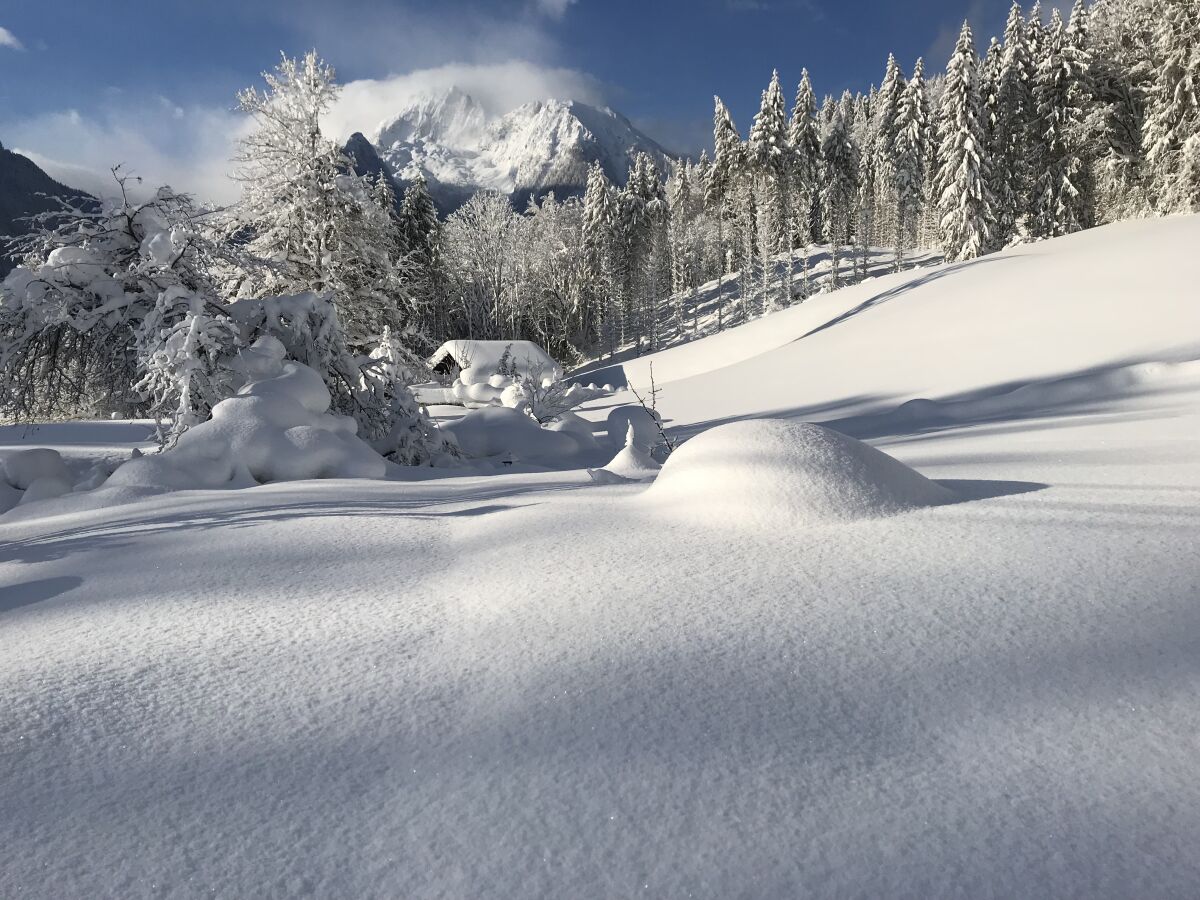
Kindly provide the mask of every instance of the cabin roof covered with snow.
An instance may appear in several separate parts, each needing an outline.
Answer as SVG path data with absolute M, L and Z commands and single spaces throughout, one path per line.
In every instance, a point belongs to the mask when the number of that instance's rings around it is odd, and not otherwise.
M 497 372 L 502 359 L 507 349 L 510 363 L 514 371 L 526 375 L 538 370 L 543 375 L 561 379 L 562 369 L 545 350 L 534 342 L 522 340 L 464 340 L 446 341 L 428 360 L 429 367 L 436 368 L 450 358 L 462 370 L 470 369 L 478 374 L 493 374 Z

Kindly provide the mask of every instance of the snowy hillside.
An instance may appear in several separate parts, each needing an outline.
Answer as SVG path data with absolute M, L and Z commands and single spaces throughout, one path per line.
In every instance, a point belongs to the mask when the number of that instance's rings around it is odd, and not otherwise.
M 651 362 L 657 382 L 664 388 L 663 409 L 674 422 L 690 428 L 717 419 L 750 415 L 843 416 L 885 412 L 913 399 L 948 401 L 1000 396 L 1018 388 L 1092 376 L 1104 400 L 1103 377 L 1142 363 L 1186 360 L 1200 356 L 1200 305 L 1192 249 L 1200 240 L 1200 216 L 1128 222 L 958 263 L 883 275 L 696 342 L 621 363 L 624 376 L 636 386 L 648 385 Z M 1168 378 L 1177 369 L 1167 366 L 1129 378 Z M 610 377 L 612 373 L 596 372 L 581 380 Z
M 180 491 L 121 506 L 38 516 L 35 503 L 0 521 L 0 846 L 0 896 L 796 897 L 1187 897 L 1200 882 L 1200 781 L 1195 777 L 1200 714 L 1200 256 L 1200 216 L 1128 222 L 964 262 L 884 276 L 621 366 L 633 385 L 644 388 L 653 362 L 659 410 L 682 445 L 652 484 L 600 484 L 583 469 L 450 477 L 430 469 L 390 479 L 297 481 L 238 490 Z M 59 441 L 85 456 L 80 427 L 0 433 L 1 453 Z M 621 392 L 584 412 L 611 454 L 626 435 Z M 110 424 L 94 439 L 107 456 L 123 434 Z
M 457 87 L 444 92 L 423 96 L 379 125 L 368 135 L 396 179 L 409 182 L 423 174 L 443 212 L 477 189 L 491 189 L 507 194 L 541 193 L 553 189 L 561 194 L 582 192 L 589 166 L 598 160 L 614 183 L 623 183 L 634 154 L 648 151 L 664 172 L 667 164 L 667 152 L 618 113 L 570 100 L 551 99 L 527 103 L 499 117 L 489 116 L 482 105 Z

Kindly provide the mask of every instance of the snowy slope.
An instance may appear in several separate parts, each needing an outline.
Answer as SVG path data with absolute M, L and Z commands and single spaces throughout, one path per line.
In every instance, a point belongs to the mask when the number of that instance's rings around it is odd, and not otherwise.
M 423 174 L 443 211 L 478 189 L 492 189 L 508 194 L 526 194 L 557 190 L 560 194 L 583 191 L 588 167 L 598 160 L 612 181 L 623 184 L 631 161 L 638 151 L 650 153 L 664 172 L 667 164 L 667 152 L 618 113 L 575 101 L 552 99 L 528 103 L 497 117 L 489 116 L 481 104 L 456 87 L 447 91 L 423 96 L 380 124 L 369 136 L 397 180 L 411 181 Z
M 911 399 L 949 400 L 998 396 L 1023 387 L 1030 412 L 1042 401 L 1028 388 L 1092 376 L 1101 403 L 1121 379 L 1117 371 L 1147 361 L 1175 362 L 1200 358 L 1200 269 L 1193 249 L 1200 244 L 1200 216 L 1127 222 L 960 263 L 883 276 L 828 294 L 817 295 L 797 306 L 708 338 L 620 364 L 626 377 L 638 388 L 648 385 L 650 364 L 663 393 L 662 409 L 675 424 L 689 426 L 745 415 L 784 415 L 804 418 L 886 412 Z M 1141 390 L 1135 382 L 1161 380 L 1168 389 L 1179 368 L 1167 366 L 1152 370 L 1127 370 L 1130 391 Z
M 0 525 L 0 846 L 0 896 L 792 897 L 796 896 L 1185 897 L 1200 883 L 1200 784 L 1195 775 L 1200 715 L 1200 375 L 1198 217 L 1118 225 L 967 264 L 904 273 L 809 301 L 799 308 L 655 356 L 661 410 L 681 437 L 730 418 L 770 415 L 835 422 L 937 482 L 935 486 L 821 432 L 776 426 L 712 432 L 665 466 L 662 485 L 596 485 L 584 471 L 411 481 L 321 481 L 162 496 L 134 505 Z M 865 514 L 903 481 L 929 501 L 884 518 Z M 853 516 L 841 516 L 839 494 L 875 484 Z M 862 478 L 843 478 L 843 451 L 865 468 Z M 689 456 L 716 474 L 688 478 Z M 764 429 L 775 443 L 742 445 Z

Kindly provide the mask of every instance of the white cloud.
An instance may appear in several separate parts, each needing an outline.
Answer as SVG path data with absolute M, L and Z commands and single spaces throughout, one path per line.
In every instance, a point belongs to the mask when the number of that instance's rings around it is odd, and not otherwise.
M 0 47 L 5 47 L 19 51 L 25 49 L 22 43 L 13 33 L 3 26 L 0 26 Z
M 492 64 L 450 64 L 386 78 L 353 81 L 345 85 L 338 103 L 325 120 L 322 127 L 333 137 L 342 141 L 357 130 L 370 135 L 380 124 L 415 99 L 456 86 L 475 98 L 490 115 L 501 115 L 528 101 L 551 98 L 572 99 L 594 104 L 604 103 L 604 90 L 595 79 L 577 70 L 542 66 L 519 60 Z
M 142 177 L 144 193 L 164 183 L 196 195 L 199 199 L 221 203 L 236 199 L 240 187 L 228 177 L 234 145 L 248 126 L 248 121 L 228 110 L 209 107 L 179 107 L 165 98 L 127 97 L 120 106 L 112 104 L 86 114 L 72 109 L 49 112 L 21 120 L 0 122 L 7 145 L 37 162 L 51 176 L 72 187 L 109 197 L 116 188 L 109 170 L 119 163 L 127 173 Z
M 100 106 L 86 111 L 71 109 L 52 111 L 23 119 L 0 121 L 6 145 L 30 157 L 53 177 L 70 186 L 111 197 L 115 187 L 109 170 L 119 162 L 126 171 L 142 177 L 145 191 L 165 183 L 194 194 L 201 200 L 224 203 L 237 199 L 241 187 L 230 178 L 237 141 L 253 126 L 250 120 L 229 109 L 207 106 L 181 106 L 165 97 L 112 92 Z M 456 85 L 474 96 L 491 115 L 500 115 L 530 100 L 557 97 L 596 103 L 604 102 L 601 87 L 594 79 L 576 70 L 539 66 L 522 60 L 482 65 L 452 64 L 377 80 L 358 80 L 345 85 L 340 100 L 322 125 L 330 137 L 343 142 L 354 131 L 370 132 L 416 97 Z

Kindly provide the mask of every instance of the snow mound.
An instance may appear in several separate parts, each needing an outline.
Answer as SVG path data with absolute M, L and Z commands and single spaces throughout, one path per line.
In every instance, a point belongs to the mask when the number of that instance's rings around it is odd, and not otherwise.
M 35 448 L 13 452 L 0 459 L 0 514 L 18 505 L 60 496 L 72 491 L 72 477 L 61 455 L 56 450 L 45 448 Z
M 460 419 L 442 426 L 443 430 L 452 435 L 467 458 L 482 460 L 491 459 L 508 463 L 521 462 L 539 465 L 558 465 L 593 447 L 594 443 L 571 429 L 543 427 L 526 414 L 513 408 L 488 406 L 470 411 Z
M 53 449 L 35 448 L 16 452 L 6 455 L 0 462 L 0 473 L 12 488 L 24 491 L 39 479 L 57 479 L 70 481 L 70 474 L 60 454 Z
M 952 502 L 956 495 L 893 458 L 862 442 L 814 424 L 777 420 L 750 420 L 714 427 L 683 444 L 670 457 L 644 498 L 666 512 L 736 527 L 766 517 L 816 524 L 883 517 L 916 508 Z

